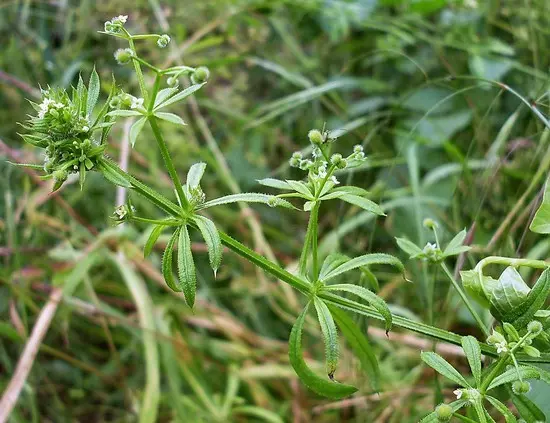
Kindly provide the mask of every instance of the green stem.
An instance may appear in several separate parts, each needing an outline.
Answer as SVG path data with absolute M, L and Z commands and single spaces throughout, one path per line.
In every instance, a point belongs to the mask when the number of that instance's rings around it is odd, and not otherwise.
M 505 366 L 507 362 L 508 355 L 499 358 L 499 359 L 491 371 L 488 375 L 483 381 L 481 385 L 479 390 L 481 394 L 485 394 L 486 390 L 491 383 L 494 379 L 496 377 L 500 374 L 502 370 Z
M 145 85 L 144 78 L 139 61 L 133 59 L 134 68 L 136 73 L 141 94 L 146 104 L 148 101 L 148 93 Z M 137 58 L 137 53 L 134 42 L 130 37 L 128 39 L 129 46 L 133 53 L 135 58 Z
M 184 210 L 189 210 L 189 203 L 183 191 L 183 188 L 180 180 L 161 132 L 156 120 L 154 116 L 150 115 L 148 118 L 150 125 L 156 140 L 164 162 L 170 176 L 175 186 L 176 192 L 182 206 Z
M 132 216 L 130 220 L 132 221 L 156 225 L 175 226 L 179 226 L 183 224 L 183 220 L 161 220 L 146 218 L 141 217 L 137 216 Z
M 484 267 L 490 264 L 498 264 L 515 267 L 523 266 L 538 269 L 545 269 L 549 267 L 550 263 L 542 260 L 529 259 L 513 258 L 497 256 L 489 256 L 479 261 L 475 268 L 476 271 L 479 272 L 480 276 L 483 276 L 482 272 Z
M 457 292 L 460 296 L 463 302 L 466 306 L 482 331 L 486 337 L 490 335 L 489 330 L 473 307 L 471 303 L 454 277 L 444 262 L 442 261 L 440 264 L 444 272 Z
M 310 215 L 307 229 L 304 244 L 299 261 L 299 272 L 302 276 L 307 274 L 307 264 L 310 251 L 313 256 L 313 279 L 315 282 L 317 274 L 316 271 L 318 264 L 317 240 L 318 214 L 320 206 L 320 202 L 316 201 L 310 213 Z
M 224 245 L 240 256 L 248 260 L 273 276 L 297 289 L 308 296 L 310 290 L 310 285 L 302 279 L 292 274 L 244 245 L 223 232 L 219 231 L 221 240 Z M 102 162 L 109 166 L 109 169 L 131 183 L 133 189 L 147 198 L 160 208 L 177 218 L 182 218 L 181 209 L 175 204 L 161 195 L 156 193 L 150 188 L 136 179 L 132 176 L 118 167 L 115 163 L 103 157 Z M 439 328 L 399 316 L 393 315 L 393 321 L 394 325 L 429 337 L 461 346 L 461 336 Z M 386 319 L 372 307 L 326 292 L 321 292 L 319 297 L 337 306 L 382 321 Z M 550 363 L 550 355 L 546 353 L 537 358 L 531 357 L 524 354 L 519 357 L 520 362 L 545 363 Z M 494 348 L 484 343 L 480 343 L 481 350 L 485 356 L 499 357 Z

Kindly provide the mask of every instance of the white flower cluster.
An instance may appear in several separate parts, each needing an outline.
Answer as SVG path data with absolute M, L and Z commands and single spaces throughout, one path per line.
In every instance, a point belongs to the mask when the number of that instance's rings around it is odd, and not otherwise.
M 42 119 L 53 109 L 62 110 L 65 106 L 65 104 L 58 102 L 57 102 L 53 99 L 46 97 L 45 96 L 43 102 L 39 105 L 38 116 L 41 120 Z
M 508 342 L 507 341 L 505 337 L 500 333 L 494 330 L 493 330 L 492 334 L 487 338 L 487 342 L 489 345 L 493 345 L 496 349 L 498 354 L 506 354 L 509 350 Z
M 481 398 L 481 394 L 477 389 L 471 388 L 469 389 L 457 389 L 453 392 L 456 396 L 458 400 L 463 399 L 463 400 L 467 400 L 472 404 L 479 400 Z

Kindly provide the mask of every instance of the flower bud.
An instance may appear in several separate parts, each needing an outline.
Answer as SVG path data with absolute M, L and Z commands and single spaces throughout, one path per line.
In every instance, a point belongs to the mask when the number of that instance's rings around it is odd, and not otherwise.
M 121 100 L 120 96 L 115 96 L 110 100 L 109 105 L 110 108 L 117 109 L 121 106 Z
M 525 381 L 518 381 L 520 380 L 516 381 L 512 384 L 512 389 L 514 393 L 519 395 L 528 393 L 531 389 L 531 386 L 529 382 Z
M 529 333 L 535 336 L 539 335 L 542 331 L 543 330 L 543 326 L 541 322 L 535 320 L 533 321 L 532 321 L 528 324 L 527 329 Z
M 447 422 L 451 420 L 453 414 L 453 410 L 451 406 L 447 404 L 443 403 L 443 404 L 438 405 L 435 410 L 436 418 L 437 416 L 438 421 L 443 422 Z
M 430 229 L 436 229 L 438 228 L 438 224 L 434 220 L 430 218 L 426 218 L 425 220 L 424 218 L 423 225 L 424 227 Z
M 167 85 L 171 87 L 174 87 L 178 85 L 178 79 L 175 77 L 168 77 L 167 80 Z
M 126 49 L 118 49 L 114 54 L 114 56 L 118 64 L 123 65 L 129 63 L 134 55 L 133 51 L 128 48 L 124 48 Z
M 315 145 L 317 145 L 321 144 L 325 142 L 325 138 L 322 133 L 319 130 L 313 129 L 308 132 L 308 137 L 311 143 Z
M 61 170 L 61 169 L 53 172 L 53 177 L 57 184 L 58 183 L 62 183 L 66 181 L 68 177 L 68 172 L 65 170 Z
M 157 41 L 157 45 L 161 48 L 165 48 L 167 46 L 171 39 L 167 34 L 164 34 L 160 36 Z
M 292 167 L 296 167 L 294 168 L 300 167 L 300 164 L 301 160 L 297 158 L 292 157 L 289 161 L 289 165 Z
M 195 84 L 199 84 L 203 83 L 207 81 L 210 75 L 209 69 L 203 66 L 196 68 L 195 70 L 191 76 L 191 81 Z
M 313 164 L 313 162 L 307 159 L 305 160 L 301 160 L 299 164 L 299 168 L 302 170 L 306 170 L 310 169 L 310 168 Z
M 302 153 L 298 151 L 299 152 L 294 152 L 291 157 L 292 159 L 296 159 L 301 160 L 303 157 Z

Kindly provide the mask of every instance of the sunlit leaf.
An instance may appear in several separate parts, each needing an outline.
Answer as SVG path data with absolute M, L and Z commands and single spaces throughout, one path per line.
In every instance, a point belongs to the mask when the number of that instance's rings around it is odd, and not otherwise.
M 367 254 L 352 259 L 336 267 L 326 274 L 322 280 L 326 281 L 338 275 L 363 266 L 369 266 L 375 264 L 385 264 L 393 266 L 397 268 L 402 272 L 404 272 L 404 267 L 400 260 L 388 254 L 374 253 L 376 254 Z
M 326 304 L 317 297 L 314 297 L 314 304 L 323 336 L 325 347 L 325 355 L 327 376 L 332 379 L 338 363 L 339 353 L 339 345 L 337 329 L 332 316 Z

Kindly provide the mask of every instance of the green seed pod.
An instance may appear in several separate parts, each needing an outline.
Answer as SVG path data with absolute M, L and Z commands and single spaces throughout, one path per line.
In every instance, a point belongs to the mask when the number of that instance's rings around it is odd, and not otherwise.
M 542 331 L 543 330 L 543 326 L 541 322 L 535 320 L 533 321 L 532 321 L 528 324 L 527 329 L 529 333 L 535 336 L 539 335 Z
M 319 145 L 324 143 L 326 140 L 325 136 L 321 133 L 321 131 L 314 129 L 313 129 L 308 132 L 308 137 L 311 143 L 315 145 Z
M 430 229 L 437 229 L 439 225 L 438 226 L 437 222 L 430 218 L 426 218 L 425 220 L 424 218 L 423 225 L 424 227 Z
M 201 66 L 196 69 L 191 76 L 191 81 L 195 84 L 200 84 L 205 82 L 209 79 L 210 73 L 209 69 L 203 66 Z
M 126 49 L 118 49 L 114 54 L 114 56 L 118 64 L 122 65 L 127 64 L 129 63 L 134 55 L 133 51 L 128 48 L 124 48 Z
M 68 177 L 68 172 L 64 170 L 57 170 L 53 172 L 53 177 L 56 182 L 58 182 L 62 183 L 66 181 Z
M 447 404 L 443 403 L 443 404 L 438 405 L 435 410 L 435 411 L 438 421 L 442 422 L 446 422 L 450 421 L 453 415 L 453 410 L 451 406 Z
M 165 48 L 167 46 L 171 39 L 169 38 L 171 37 L 166 34 L 164 34 L 160 36 L 157 41 L 157 45 L 161 48 Z
M 515 381 L 512 385 L 512 389 L 514 393 L 519 395 L 528 393 L 531 389 L 531 386 L 529 382 L 525 381 Z

